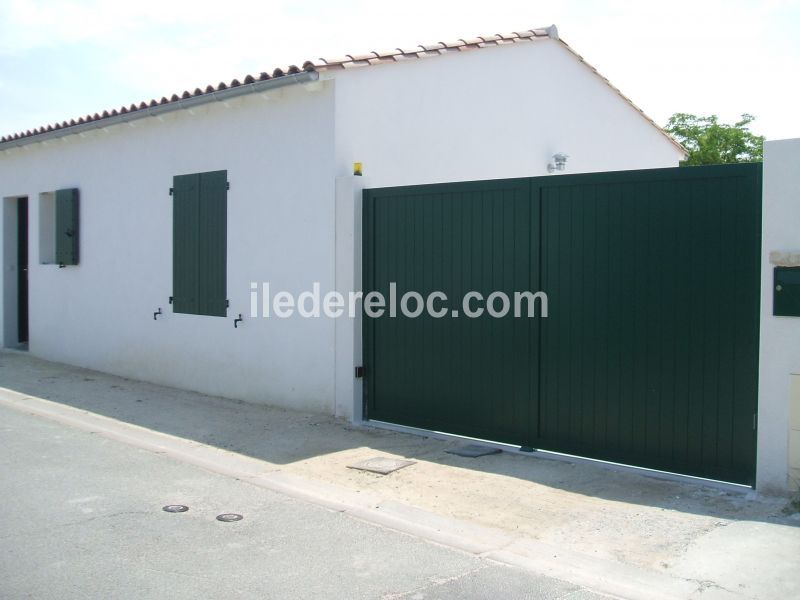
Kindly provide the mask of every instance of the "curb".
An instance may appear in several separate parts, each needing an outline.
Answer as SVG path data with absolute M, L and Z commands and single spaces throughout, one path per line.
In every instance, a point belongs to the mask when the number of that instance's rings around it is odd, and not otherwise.
M 705 600 L 722 600 L 742 597 L 724 590 L 704 587 L 698 582 L 679 578 L 638 567 L 592 557 L 533 540 L 515 537 L 504 531 L 440 515 L 373 494 L 357 492 L 348 488 L 287 473 L 260 460 L 183 438 L 159 432 L 86 411 L 0 387 L 0 406 L 53 421 L 161 455 L 335 511 L 344 513 L 360 520 L 414 536 L 479 557 L 576 584 L 594 591 L 632 600 L 664 600 L 701 597 Z

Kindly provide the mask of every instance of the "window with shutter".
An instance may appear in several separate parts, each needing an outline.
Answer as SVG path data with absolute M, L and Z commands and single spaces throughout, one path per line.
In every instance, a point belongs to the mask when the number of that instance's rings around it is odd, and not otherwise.
M 58 190 L 55 194 L 55 239 L 56 261 L 60 266 L 77 265 L 79 258 L 79 196 L 78 189 L 71 188 Z
M 173 181 L 173 312 L 212 316 L 226 316 L 227 302 L 226 282 L 227 242 L 227 170 L 176 176 Z

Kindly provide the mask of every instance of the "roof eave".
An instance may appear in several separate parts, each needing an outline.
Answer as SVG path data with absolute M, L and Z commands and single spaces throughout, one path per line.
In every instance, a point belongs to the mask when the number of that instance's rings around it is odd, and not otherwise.
M 684 158 L 688 157 L 689 153 L 681 144 L 659 125 L 628 97 L 607 78 L 600 73 L 594 66 L 589 63 L 577 52 L 562 39 L 555 38 L 571 53 L 582 63 L 596 75 L 610 88 L 632 107 L 647 121 L 654 127 L 676 148 L 683 154 Z
M 284 75 L 279 77 L 206 93 L 202 95 L 189 97 L 110 116 L 70 126 L 0 142 L 0 151 L 73 135 L 92 130 L 100 129 L 148 117 L 153 117 L 167 113 L 191 108 L 204 104 L 214 102 L 220 102 L 244 95 L 262 92 L 296 84 L 313 82 L 319 80 L 319 73 L 313 70 L 308 70 L 299 73 Z

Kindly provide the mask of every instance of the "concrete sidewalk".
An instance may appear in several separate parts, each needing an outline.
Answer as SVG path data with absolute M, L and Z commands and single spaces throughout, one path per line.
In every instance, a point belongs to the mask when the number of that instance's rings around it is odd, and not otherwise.
M 14 507 L 14 517 L 0 520 L 0 597 L 64 600 L 227 599 L 420 600 L 482 600 L 489 589 L 503 599 L 603 600 L 607 598 L 574 585 L 421 540 L 184 463 L 60 424 L 0 406 L 0 479 L 4 504 Z M 179 501 L 190 509 L 183 513 L 165 513 L 161 506 Z M 214 518 L 225 511 L 243 515 L 241 521 L 222 523 Z
M 0 357 L 0 403 L 106 435 L 271 488 L 333 506 L 362 518 L 521 566 L 619 596 L 653 598 L 656 589 L 665 597 L 735 597 L 766 598 L 800 596 L 800 519 L 786 510 L 787 500 L 754 497 L 752 493 L 725 491 L 687 482 L 665 481 L 633 473 L 612 471 L 594 464 L 564 462 L 505 453 L 470 460 L 445 453 L 458 443 L 344 424 L 326 417 L 256 406 L 119 378 L 38 360 L 21 353 L 3 352 Z M 387 477 L 348 469 L 346 465 L 373 456 L 407 457 L 418 462 Z

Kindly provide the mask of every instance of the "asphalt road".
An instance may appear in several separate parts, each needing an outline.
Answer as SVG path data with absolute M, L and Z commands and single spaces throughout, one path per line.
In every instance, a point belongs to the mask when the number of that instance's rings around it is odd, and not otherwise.
M 164 457 L 43 419 L 0 407 L 0 574 L 0 598 L 104 598 L 244 598 L 317 599 L 404 598 L 423 600 L 458 598 L 528 598 L 575 600 L 607 598 L 569 583 L 529 573 L 440 546 Z M 229 523 L 216 521 L 216 515 L 229 512 L 243 514 L 243 521 Z M 187 513 L 170 514 L 161 509 L 170 503 L 190 506 Z

